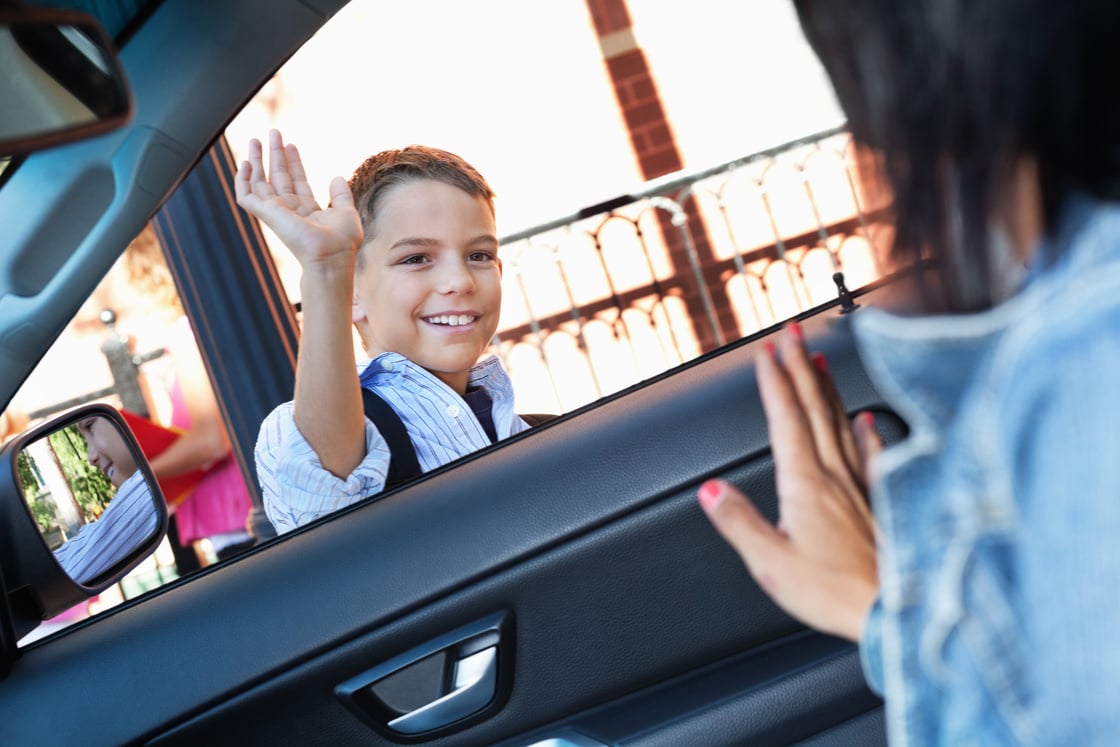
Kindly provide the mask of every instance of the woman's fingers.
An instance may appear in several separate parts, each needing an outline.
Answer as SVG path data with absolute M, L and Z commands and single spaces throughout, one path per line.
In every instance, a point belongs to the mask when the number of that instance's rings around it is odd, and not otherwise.
M 820 503 L 831 500 L 832 491 L 823 490 L 829 479 L 829 471 L 822 461 L 816 436 L 805 404 L 801 401 L 797 387 L 786 363 L 775 354 L 772 346 L 767 345 L 765 354 L 756 361 L 756 369 L 760 394 L 766 418 L 774 467 L 779 513 L 778 532 L 795 540 L 806 540 L 813 533 L 819 516 L 823 513 Z
M 843 436 L 849 426 L 841 403 L 826 373 L 814 365 L 796 326 L 779 338 L 780 356 L 770 344 L 756 362 L 758 384 L 770 437 L 780 518 L 778 528 L 764 518 L 747 498 L 724 481 L 712 480 L 702 486 L 697 497 L 716 529 L 737 551 L 758 583 L 781 607 L 795 617 L 825 632 L 857 639 L 877 589 L 874 527 L 861 487 L 855 483 L 855 460 L 862 440 L 874 448 L 868 433 Z
M 756 361 L 756 373 L 764 412 L 766 417 L 778 482 L 793 476 L 798 470 L 820 468 L 811 426 L 786 366 L 778 358 L 772 345 L 768 343 L 763 354 Z
M 825 398 L 832 411 L 831 420 L 839 440 L 842 457 L 853 477 L 861 489 L 865 489 L 866 484 L 855 436 L 849 422 L 846 408 L 832 378 L 826 357 L 823 353 L 817 352 L 809 356 L 817 372 L 818 380 Z
M 873 522 L 866 496 L 866 482 L 857 444 L 842 401 L 827 369 L 827 363 L 821 354 L 809 355 L 800 326 L 794 321 L 780 339 L 781 355 L 780 365 L 786 370 L 811 431 L 815 462 L 823 472 L 808 479 L 809 485 L 835 483 L 835 489 L 819 491 L 819 499 L 843 502 L 834 507 L 870 537 L 873 533 Z M 783 528 L 790 529 L 790 522 L 786 520 L 787 512 L 783 507 Z
M 849 421 L 846 409 L 829 371 L 825 356 L 819 352 L 811 355 L 810 359 L 816 371 L 816 379 L 818 387 L 828 412 L 822 413 L 819 419 L 822 429 L 821 438 L 827 438 L 829 446 L 818 445 L 818 450 L 823 454 L 822 461 L 846 487 L 841 494 L 847 499 L 862 525 L 866 526 L 868 532 L 872 533 L 873 521 L 869 504 L 866 497 L 868 483 L 866 471 L 853 425 Z
M 750 573 L 764 590 L 773 595 L 777 592 L 778 578 L 789 554 L 789 541 L 763 517 L 749 499 L 728 483 L 721 480 L 709 480 L 702 485 L 698 493 L 698 499 L 717 531 L 739 554 Z
M 841 427 L 847 428 L 847 416 L 838 415 L 837 406 L 824 383 L 828 378 L 812 360 L 805 346 L 803 333 L 797 321 L 791 323 L 780 340 L 781 363 L 786 370 L 811 429 L 817 455 L 824 468 L 842 479 L 851 480 L 851 465 L 847 460 L 841 435 Z
M 883 449 L 883 441 L 876 427 L 873 413 L 869 411 L 864 411 L 855 417 L 853 424 L 854 435 L 859 456 L 861 472 L 866 480 L 870 478 L 873 461 Z
M 863 624 L 877 591 L 873 546 L 870 550 L 871 562 L 850 562 L 850 556 L 867 558 L 868 548 L 865 540 L 858 533 L 846 534 L 843 526 L 831 531 L 835 552 L 824 558 L 808 551 L 795 540 L 784 536 L 760 514 L 751 501 L 731 485 L 721 480 L 708 480 L 698 490 L 698 500 L 709 520 L 719 533 L 736 551 L 758 585 L 783 609 L 798 620 L 822 631 L 856 641 L 860 638 Z

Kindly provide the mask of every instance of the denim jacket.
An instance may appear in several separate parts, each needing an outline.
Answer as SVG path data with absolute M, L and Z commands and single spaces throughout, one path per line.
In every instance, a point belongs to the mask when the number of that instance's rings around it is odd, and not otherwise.
M 950 317 L 903 318 L 867 308 L 854 319 L 861 355 L 880 392 L 911 428 L 907 438 L 883 452 L 876 466 L 872 501 L 880 532 L 880 594 L 868 618 L 860 648 L 865 674 L 872 688 L 885 696 L 888 734 L 891 745 L 1120 744 L 1120 207 L 1077 200 L 1066 210 L 1055 239 L 1037 250 L 1026 284 L 1013 298 L 983 313 Z

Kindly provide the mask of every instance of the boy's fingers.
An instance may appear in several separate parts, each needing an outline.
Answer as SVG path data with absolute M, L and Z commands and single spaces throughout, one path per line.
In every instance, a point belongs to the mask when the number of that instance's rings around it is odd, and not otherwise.
M 291 193 L 293 190 L 288 168 L 287 152 L 283 142 L 281 133 L 274 128 L 269 134 L 269 181 L 277 194 Z
M 698 492 L 698 500 L 706 515 L 719 533 L 738 553 L 754 578 L 765 590 L 774 591 L 776 574 L 789 565 L 786 561 L 790 553 L 789 541 L 768 521 L 760 514 L 752 502 L 733 486 L 721 480 L 709 480 L 702 485 Z
M 310 186 L 307 180 L 306 172 L 297 147 L 293 144 L 287 144 L 286 149 L 287 161 L 294 192 L 298 195 L 313 199 L 313 194 Z
M 236 173 L 234 182 L 235 190 L 235 196 L 238 204 L 241 204 L 244 198 L 251 194 L 250 178 L 252 171 L 251 164 L 247 160 L 241 162 Z
M 354 208 L 353 196 L 347 182 L 344 178 L 335 176 L 332 180 L 329 186 L 329 191 L 330 199 L 329 206 L 337 208 Z
M 247 178 L 250 183 L 250 189 L 255 189 L 261 185 L 268 185 L 264 180 L 263 153 L 262 143 L 257 138 L 252 138 L 249 142 L 249 148 L 247 162 L 250 168 Z

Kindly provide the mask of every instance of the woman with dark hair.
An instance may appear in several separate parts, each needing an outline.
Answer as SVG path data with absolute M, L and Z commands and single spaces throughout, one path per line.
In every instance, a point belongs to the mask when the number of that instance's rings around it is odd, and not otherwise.
M 820 358 L 809 354 L 795 324 L 758 360 L 757 375 L 771 435 L 781 518 L 774 528 L 731 484 L 711 480 L 700 488 L 699 501 L 716 528 L 734 546 L 757 581 L 785 610 L 812 627 L 859 642 L 866 679 L 885 698 L 889 739 L 898 744 L 1112 744 L 1120 734 L 1120 700 L 1113 682 L 1120 667 L 1120 639 L 1114 633 L 1120 602 L 1113 590 L 1120 579 L 1120 390 L 1120 44 L 1120 4 L 1095 0 L 847 0 L 795 0 L 804 31 L 828 71 L 856 142 L 874 154 L 879 176 L 894 197 L 896 259 L 922 260 L 921 315 L 906 318 L 867 308 L 853 322 L 864 364 L 883 395 L 911 429 L 901 443 L 882 451 L 871 417 L 862 415 L 849 425 Z

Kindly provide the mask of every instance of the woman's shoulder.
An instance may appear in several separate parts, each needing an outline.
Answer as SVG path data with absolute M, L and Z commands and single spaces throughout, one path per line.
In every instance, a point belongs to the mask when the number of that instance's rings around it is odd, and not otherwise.
M 1033 295 L 995 345 L 980 400 L 994 405 L 992 426 L 1001 430 L 1018 424 L 1028 428 L 1047 413 L 1074 408 L 1085 429 L 1112 428 L 1120 413 L 1120 395 L 1116 391 L 1116 382 L 1120 380 L 1120 256 L 1094 266 L 1092 271 L 1067 274 Z

